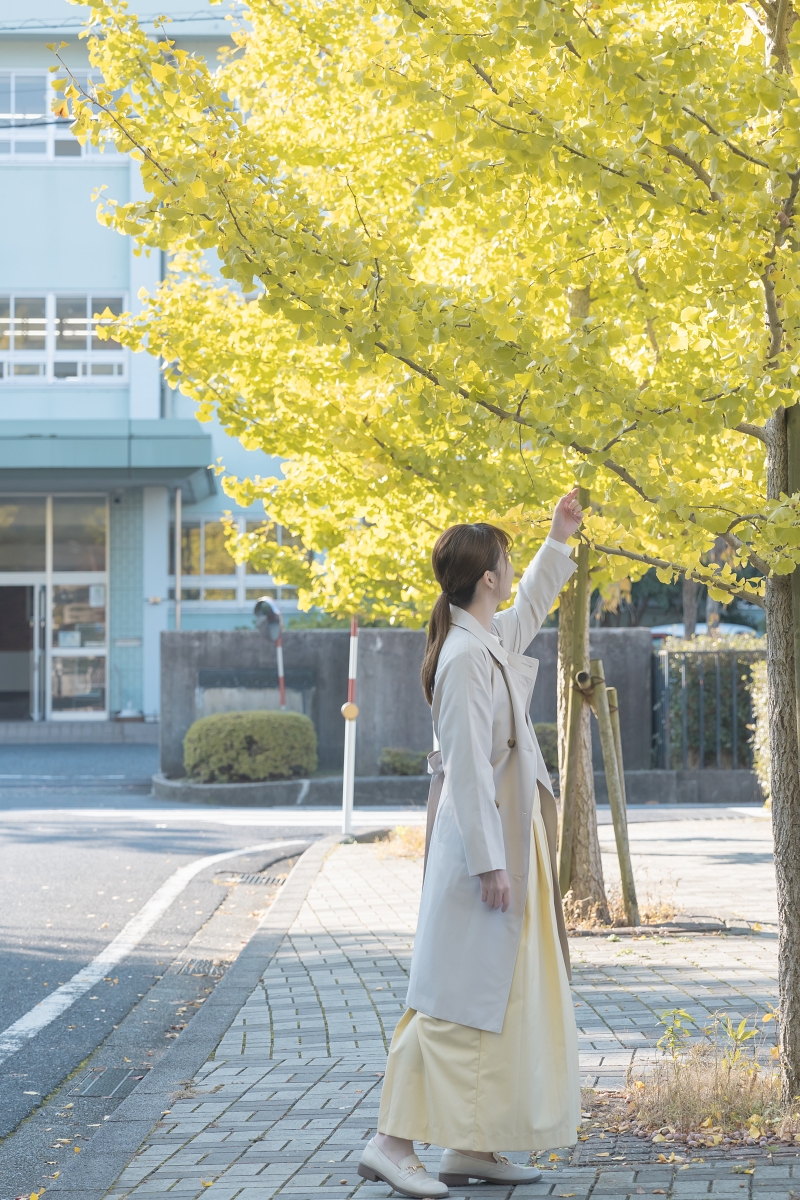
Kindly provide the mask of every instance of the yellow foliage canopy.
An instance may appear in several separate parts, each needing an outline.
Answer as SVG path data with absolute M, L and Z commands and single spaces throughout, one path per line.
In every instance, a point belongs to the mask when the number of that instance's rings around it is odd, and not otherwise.
M 427 555 L 438 532 L 455 520 L 495 519 L 514 531 L 523 554 L 542 536 L 552 499 L 577 480 L 591 490 L 594 507 L 585 532 L 597 550 L 597 577 L 613 581 L 656 564 L 666 579 L 682 568 L 713 584 L 715 596 L 756 590 L 729 566 L 703 565 L 716 538 L 726 537 L 738 567 L 786 573 L 800 561 L 799 501 L 766 502 L 763 423 L 778 406 L 794 402 L 800 298 L 794 219 L 800 172 L 800 97 L 789 64 L 800 61 L 800 31 L 765 69 L 764 37 L 741 5 L 648 0 L 553 4 L 550 0 L 441 0 L 432 4 L 254 0 L 228 54 L 211 66 L 163 40 L 152 42 L 121 3 L 91 0 L 90 53 L 106 84 L 81 96 L 65 82 L 78 136 L 113 141 L 140 160 L 146 200 L 100 205 L 105 223 L 173 256 L 171 275 L 115 336 L 166 359 L 168 379 L 236 436 L 287 460 L 284 479 L 224 480 L 228 493 L 244 503 L 256 499 L 325 561 L 263 541 L 238 547 L 301 589 L 301 603 L 413 621 L 424 620 L 432 598 Z M 203 265 L 215 253 L 222 279 Z

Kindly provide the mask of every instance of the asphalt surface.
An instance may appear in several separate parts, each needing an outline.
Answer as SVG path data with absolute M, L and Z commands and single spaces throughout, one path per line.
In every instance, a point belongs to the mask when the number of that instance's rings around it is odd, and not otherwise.
M 0 776 L 24 776 L 0 782 L 0 1035 L 100 954 L 176 870 L 211 854 L 243 849 L 245 854 L 206 868 L 188 883 L 127 957 L 53 1021 L 0 1062 L 0 1200 L 10 1200 L 46 1185 L 59 1169 L 58 1163 L 81 1147 L 180 1033 L 252 934 L 278 885 L 230 883 L 230 873 L 285 875 L 308 842 L 330 832 L 330 819 L 315 826 L 313 813 L 298 814 L 298 824 L 259 813 L 192 810 L 147 796 L 142 784 L 155 748 L 147 746 L 0 747 Z M 245 848 L 289 840 L 294 844 L 248 854 Z M 101 780 L 102 775 L 123 775 L 123 779 Z M 41 775 L 62 776 L 44 782 Z

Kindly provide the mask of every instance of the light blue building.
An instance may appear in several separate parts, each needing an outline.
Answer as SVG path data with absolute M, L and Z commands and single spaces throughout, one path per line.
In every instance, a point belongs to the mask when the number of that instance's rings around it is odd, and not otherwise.
M 160 255 L 134 257 L 132 242 L 98 224 L 90 196 L 105 183 L 108 195 L 124 202 L 141 189 L 137 164 L 127 157 L 80 146 L 65 123 L 52 117 L 48 41 L 69 42 L 63 56 L 76 75 L 89 73 L 86 45 L 77 38 L 87 11 L 60 0 L 7 0 L 0 11 L 0 580 L 0 720 L 109 720 L 121 714 L 159 714 L 159 634 L 175 625 L 174 516 L 176 488 L 182 498 L 182 629 L 250 627 L 255 597 L 270 590 L 270 578 L 251 576 L 226 555 L 220 518 L 227 509 L 242 523 L 259 523 L 260 511 L 244 512 L 225 497 L 210 466 L 219 459 L 234 474 L 275 474 L 278 460 L 245 450 L 217 427 L 196 422 L 191 402 L 163 386 L 158 361 L 93 336 L 92 313 L 136 308 L 139 289 L 155 286 L 164 268 Z M 213 59 L 230 32 L 224 10 L 200 0 L 168 0 L 156 11 L 153 0 L 141 0 L 143 21 L 167 10 L 174 19 L 169 31 L 180 46 Z M 286 608 L 296 607 L 288 591 L 272 591 Z

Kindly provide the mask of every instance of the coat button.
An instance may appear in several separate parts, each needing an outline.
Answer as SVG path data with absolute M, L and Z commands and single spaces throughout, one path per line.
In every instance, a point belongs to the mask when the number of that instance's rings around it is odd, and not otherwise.
M 513 738 L 509 738 L 507 744 L 509 748 L 514 748 L 516 745 L 516 740 Z

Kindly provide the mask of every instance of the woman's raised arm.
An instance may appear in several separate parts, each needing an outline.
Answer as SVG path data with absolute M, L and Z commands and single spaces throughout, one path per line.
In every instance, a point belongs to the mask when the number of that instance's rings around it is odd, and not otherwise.
M 549 535 L 520 580 L 513 607 L 495 614 L 492 628 L 506 649 L 513 652 L 524 653 L 545 620 L 557 596 L 576 569 L 567 540 L 580 526 L 583 514 L 577 499 L 576 488 L 559 500 L 554 512 Z

